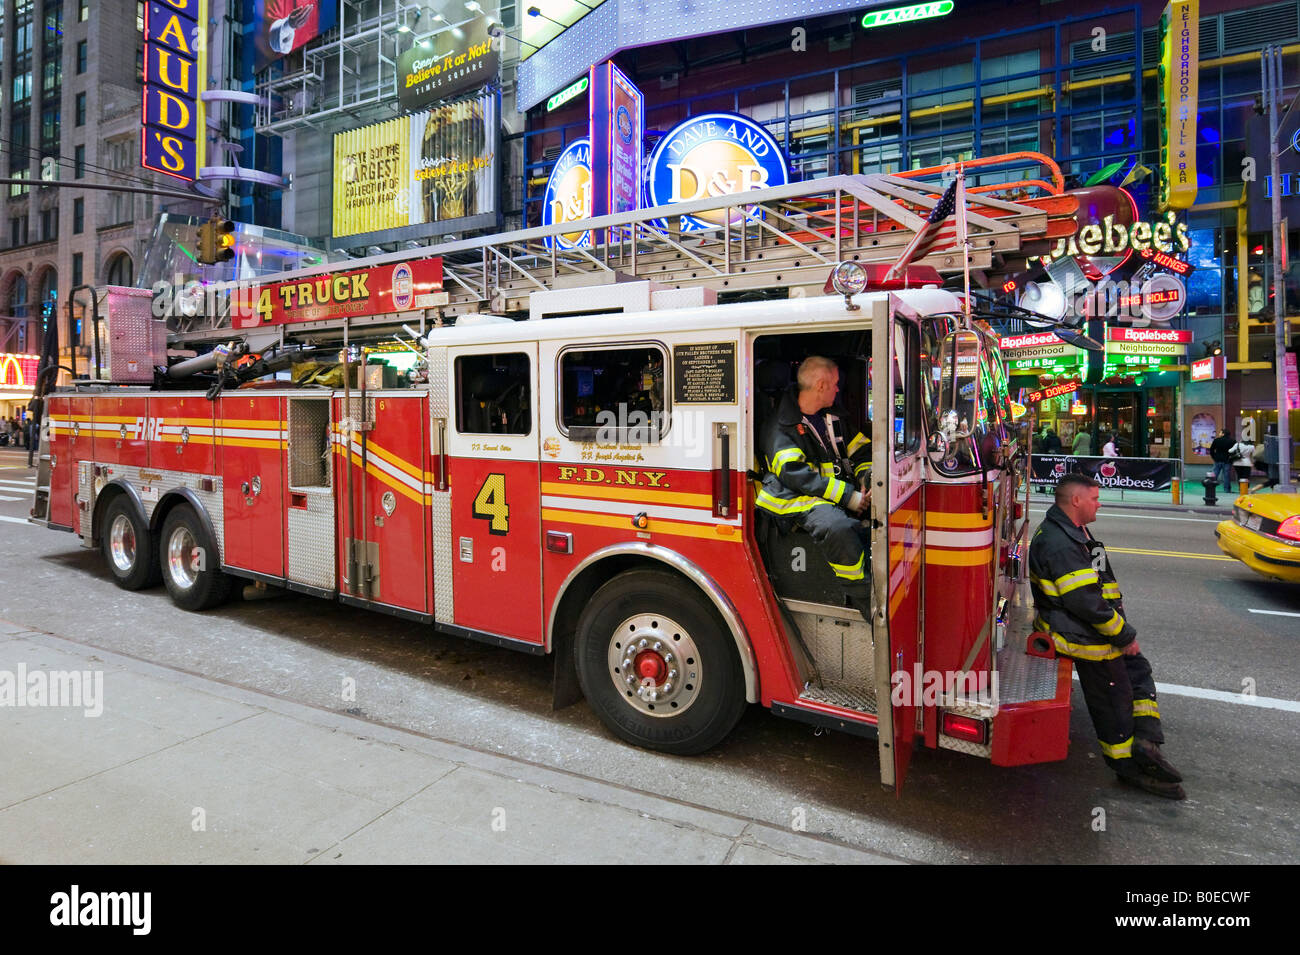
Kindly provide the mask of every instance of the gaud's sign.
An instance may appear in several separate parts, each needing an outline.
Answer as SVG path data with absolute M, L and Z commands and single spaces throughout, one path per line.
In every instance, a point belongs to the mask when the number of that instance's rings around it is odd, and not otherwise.
M 789 181 L 789 168 L 780 146 L 764 126 L 738 114 L 708 113 L 688 119 L 674 128 L 659 141 L 650 159 L 647 185 L 648 205 L 655 206 L 706 198 L 714 198 L 783 185 Z M 723 225 L 725 212 L 719 211 L 698 216 L 682 216 L 682 231 L 709 229 Z M 747 213 L 738 206 L 729 214 L 732 222 L 740 221 Z
M 144 76 L 141 157 L 143 167 L 192 183 L 203 165 L 206 130 L 200 94 L 205 88 L 206 54 L 207 0 L 150 0 L 145 6 L 144 35 Z
M 591 214 L 592 197 L 591 147 L 588 138 L 574 140 L 559 156 L 548 180 L 543 197 L 542 225 L 555 225 L 589 218 Z M 591 247 L 592 242 L 591 231 L 565 233 L 546 240 L 546 247 L 566 250 Z
M 233 327 L 240 328 L 287 324 L 355 316 L 394 313 L 430 307 L 440 304 L 443 284 L 442 259 L 435 257 L 347 272 L 323 274 L 302 279 L 233 290 Z

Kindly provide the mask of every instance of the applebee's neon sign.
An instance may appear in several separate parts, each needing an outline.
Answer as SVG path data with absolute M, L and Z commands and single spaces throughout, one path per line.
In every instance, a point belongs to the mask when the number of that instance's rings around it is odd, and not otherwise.
M 1176 222 L 1176 215 L 1173 211 L 1165 213 L 1164 221 L 1151 222 L 1139 221 L 1127 226 L 1116 222 L 1113 214 L 1105 216 L 1102 221 L 1081 227 L 1074 236 L 1060 239 L 1050 255 L 1042 257 L 1044 264 L 1062 256 L 1123 255 L 1131 251 L 1154 250 L 1169 253 L 1183 253 L 1189 249 L 1190 243 L 1187 234 L 1187 223 Z

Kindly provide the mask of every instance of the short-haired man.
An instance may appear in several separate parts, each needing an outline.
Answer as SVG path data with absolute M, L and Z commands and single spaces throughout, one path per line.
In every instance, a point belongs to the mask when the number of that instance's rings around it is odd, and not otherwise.
M 774 416 L 767 422 L 761 444 L 767 471 L 756 504 L 781 518 L 785 527 L 803 526 L 821 546 L 852 605 L 870 620 L 870 593 L 865 556 L 870 541 L 858 515 L 866 505 L 865 489 L 871 463 L 870 440 L 859 432 L 846 442 L 840 423 L 844 412 L 836 403 L 840 371 L 831 359 L 811 355 L 798 368 L 796 387 L 784 395 Z
M 1170 799 L 1185 799 L 1180 774 L 1160 751 L 1163 735 L 1150 663 L 1140 652 L 1135 629 L 1124 616 L 1121 593 L 1104 547 L 1085 528 L 1096 519 L 1099 504 L 1099 483 L 1084 474 L 1066 474 L 1056 485 L 1055 503 L 1035 533 L 1029 551 L 1030 580 L 1037 613 L 1035 629 L 1051 634 L 1057 653 L 1072 658 L 1105 760 L 1122 781 Z

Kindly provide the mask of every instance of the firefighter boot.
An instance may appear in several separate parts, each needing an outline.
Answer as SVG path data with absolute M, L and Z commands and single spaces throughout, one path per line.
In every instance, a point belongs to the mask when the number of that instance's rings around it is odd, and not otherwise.
M 1120 782 L 1126 785 L 1133 786 L 1162 797 L 1177 800 L 1186 799 L 1186 794 L 1183 788 L 1179 783 L 1162 781 L 1140 773 L 1136 775 L 1117 775 Z
M 1141 771 L 1152 779 L 1167 783 L 1179 783 L 1183 781 L 1183 777 L 1168 759 L 1163 754 L 1157 744 L 1141 738 L 1135 738 L 1133 742 L 1133 759 Z

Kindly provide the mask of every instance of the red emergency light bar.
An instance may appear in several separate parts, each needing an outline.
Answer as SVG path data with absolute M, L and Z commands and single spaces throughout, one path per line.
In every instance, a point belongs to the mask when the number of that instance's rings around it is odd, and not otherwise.
M 1151 248 L 1146 248 L 1139 251 L 1141 257 L 1168 271 L 1184 277 L 1191 273 L 1195 267 L 1189 263 L 1178 259 L 1164 252 Z

